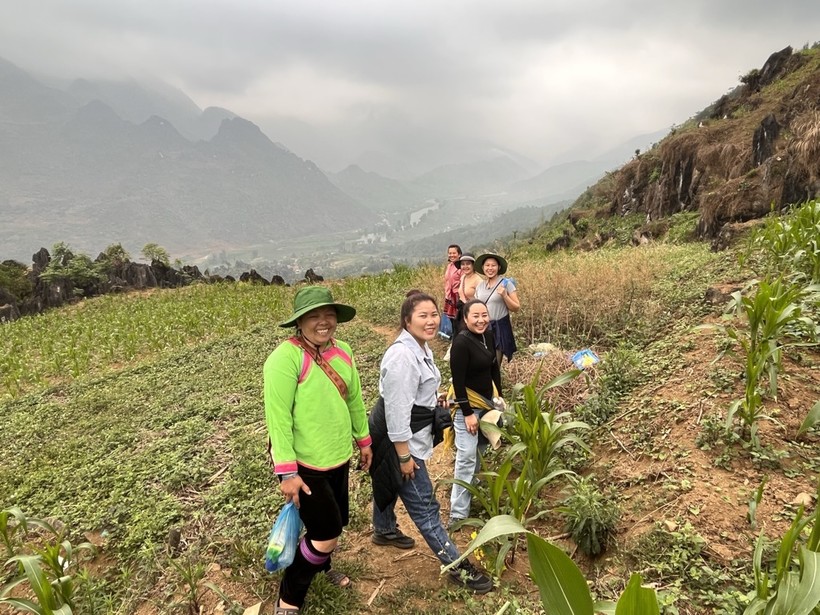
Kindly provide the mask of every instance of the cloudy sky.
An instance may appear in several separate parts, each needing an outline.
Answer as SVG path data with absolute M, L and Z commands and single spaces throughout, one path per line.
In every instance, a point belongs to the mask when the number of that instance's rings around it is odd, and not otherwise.
M 379 0 L 185 0 L 1 0 L 0 56 L 26 69 L 72 78 L 158 78 L 185 91 L 201 107 L 222 106 L 260 125 L 272 139 L 334 171 L 367 155 L 440 157 L 489 146 L 513 150 L 544 165 L 598 154 L 621 142 L 681 123 L 737 84 L 740 75 L 762 65 L 770 53 L 789 45 L 797 48 L 820 39 L 820 1 L 692 0 L 683 3 L 654 0 Z

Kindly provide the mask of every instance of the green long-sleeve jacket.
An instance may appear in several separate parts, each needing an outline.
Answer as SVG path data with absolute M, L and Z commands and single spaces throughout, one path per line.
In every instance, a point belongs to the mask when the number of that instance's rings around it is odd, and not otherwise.
M 282 474 L 297 471 L 297 464 L 320 470 L 338 467 L 349 460 L 353 453 L 352 443 L 355 438 L 359 447 L 369 446 L 371 442 L 368 429 L 367 414 L 362 400 L 360 380 L 350 347 L 346 343 L 336 340 L 322 355 L 343 379 L 348 389 L 347 400 L 343 400 L 338 389 L 328 376 L 298 344 L 293 338 L 282 343 L 270 354 L 263 367 L 265 414 L 276 474 Z

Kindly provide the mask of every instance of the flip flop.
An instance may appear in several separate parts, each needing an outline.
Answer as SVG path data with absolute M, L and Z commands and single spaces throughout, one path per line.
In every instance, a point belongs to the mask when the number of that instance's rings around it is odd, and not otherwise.
M 332 569 L 325 572 L 327 578 L 329 582 L 336 586 L 344 589 L 350 587 L 352 583 L 349 577 L 344 573 L 338 570 Z
M 274 615 L 298 615 L 301 609 L 295 608 L 287 608 L 281 607 L 278 598 L 274 607 Z

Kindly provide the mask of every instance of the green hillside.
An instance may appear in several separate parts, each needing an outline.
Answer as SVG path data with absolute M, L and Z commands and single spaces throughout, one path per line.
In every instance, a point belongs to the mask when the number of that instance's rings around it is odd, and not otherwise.
M 546 255 L 525 237 L 508 254 L 523 305 L 512 321 L 521 350 L 503 370 L 506 400 L 516 408 L 518 383 L 545 382 L 572 367 L 567 354 L 589 346 L 602 358 L 601 363 L 567 385 L 551 390 L 544 402 L 590 425 L 582 435 L 591 452 L 567 445 L 554 461 L 586 478 L 578 485 L 566 478 L 554 479 L 532 501 L 529 514 L 542 513 L 529 527 L 570 553 L 600 599 L 617 597 L 634 571 L 658 589 L 664 613 L 741 613 L 755 592 L 753 555 L 756 536 L 763 531 L 762 566 L 773 566 L 779 542 L 804 499 L 811 509 L 820 467 L 817 433 L 798 430 L 820 395 L 820 355 L 817 344 L 817 237 L 820 209 L 815 203 L 786 219 L 772 218 L 755 237 L 720 253 L 685 238 L 695 223 L 691 216 L 673 220 L 665 240 L 630 247 L 631 220 L 611 221 L 611 236 L 628 240 L 592 252 L 566 251 Z M 78 613 L 162 613 L 173 612 L 238 613 L 275 595 L 279 577 L 263 571 L 264 540 L 282 501 L 266 459 L 260 368 L 266 357 L 288 332 L 274 326 L 290 312 L 293 288 L 219 284 L 97 298 L 0 326 L 0 417 L 0 509 L 18 505 L 27 516 L 59 520 L 73 546 L 87 540 L 99 546 L 95 555 L 76 553 L 73 589 Z M 537 590 L 528 577 L 528 555 L 519 546 L 514 560 L 501 561 L 498 590 L 480 599 L 447 586 L 423 545 L 401 558 L 370 545 L 370 483 L 366 475 L 352 473 L 352 519 L 333 562 L 353 579 L 353 592 L 316 579 L 304 613 L 451 613 L 542 612 Z M 397 331 L 399 304 L 410 287 L 439 293 L 441 270 L 428 266 L 330 283 L 336 299 L 357 306 L 358 317 L 337 331 L 354 348 L 368 407 L 376 400 L 379 359 Z M 744 424 L 744 405 L 725 428 L 729 408 L 749 391 L 741 341 L 752 331 L 745 318 L 720 319 L 731 293 L 755 278 L 764 281 L 742 292 L 752 302 L 779 279 L 801 291 L 790 300 L 799 317 L 779 332 L 774 396 L 769 389 L 770 362 L 757 390 L 760 413 Z M 585 556 L 583 535 L 573 538 L 572 519 L 596 516 L 604 551 L 602 556 Z M 48 542 L 48 532 L 8 535 L 15 518 L 0 527 L 11 555 Z M 438 449 L 432 466 L 437 480 L 452 476 L 452 452 Z M 495 571 L 497 545 L 489 544 L 479 556 L 483 565 Z M 545 341 L 561 350 L 538 356 L 526 346 Z M 487 470 L 503 460 L 504 448 L 487 459 Z M 471 540 L 468 528 L 454 536 L 462 548 Z M 568 495 L 574 517 L 559 510 Z M 4 568 L 4 582 L 14 577 L 14 565 Z M 434 351 L 441 358 L 447 347 L 436 341 Z M 447 487 L 442 484 L 437 495 L 445 503 Z

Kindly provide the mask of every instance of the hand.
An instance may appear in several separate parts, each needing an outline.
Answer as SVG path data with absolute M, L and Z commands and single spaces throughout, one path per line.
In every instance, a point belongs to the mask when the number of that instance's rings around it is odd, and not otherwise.
M 465 424 L 468 432 L 472 435 L 477 435 L 479 427 L 479 422 L 478 418 L 474 412 L 473 414 L 465 416 L 464 417 Z
M 419 468 L 414 459 L 412 458 L 408 461 L 400 464 L 400 467 L 403 480 L 410 480 L 414 479 L 415 474 L 415 470 Z
M 504 284 L 499 284 L 496 290 L 497 294 L 503 298 L 505 296 L 506 292 L 506 288 Z
M 300 476 L 296 475 L 296 476 L 282 481 L 280 485 L 280 490 L 285 496 L 287 502 L 293 500 L 295 507 L 300 508 L 299 493 L 303 492 L 307 495 L 311 495 L 311 489 L 305 484 Z
M 364 471 L 368 471 L 371 465 L 373 456 L 372 449 L 369 445 L 360 449 L 360 468 Z

